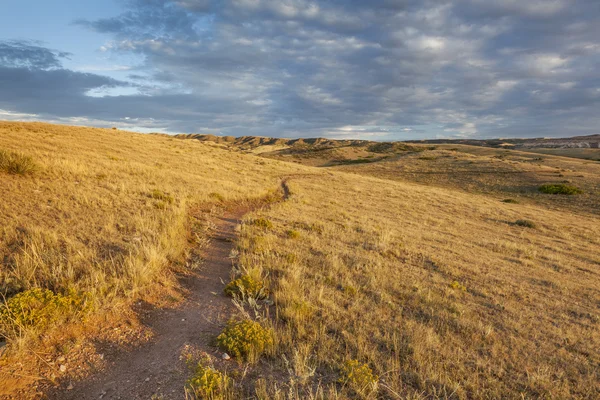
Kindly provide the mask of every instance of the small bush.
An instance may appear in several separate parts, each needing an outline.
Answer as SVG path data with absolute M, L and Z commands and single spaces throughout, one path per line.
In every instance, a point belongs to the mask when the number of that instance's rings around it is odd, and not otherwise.
M 154 202 L 153 206 L 157 209 L 162 210 L 166 209 L 168 207 L 168 203 L 164 201 L 160 200 L 155 202 Z
M 362 164 L 371 163 L 381 160 L 372 158 L 366 159 L 367 158 L 364 159 L 342 159 L 334 160 L 334 163 L 338 165 L 345 165 Z
M 76 314 L 85 314 L 91 310 L 92 304 L 88 293 L 79 294 L 73 291 L 70 292 L 65 295 L 60 294 L 56 294 L 49 290 L 39 288 L 35 288 L 20 293 L 12 297 L 5 303 L 0 305 L 0 335 L 7 337 L 19 334 L 24 330 L 30 328 L 42 329 L 66 316 L 72 316 Z
M 300 236 L 300 232 L 299 232 L 295 230 L 288 230 L 286 233 L 287 237 L 291 239 L 298 239 Z
M 224 394 L 229 383 L 229 379 L 224 374 L 212 367 L 206 365 L 202 362 L 199 362 L 196 367 L 193 375 L 186 382 L 188 387 L 197 399 L 215 399 L 219 398 Z
M 357 294 L 357 290 L 354 286 L 348 285 L 347 285 L 343 287 L 343 292 L 348 295 L 352 297 L 356 295 Z
M 583 193 L 583 191 L 575 186 L 564 184 L 546 184 L 539 187 L 538 190 L 543 193 L 550 194 L 572 195 L 579 194 Z
M 520 220 L 522 219 L 515 221 L 515 225 L 528 228 L 536 228 L 536 224 L 533 222 L 529 220 Z
M 254 219 L 252 222 L 253 225 L 263 229 L 268 230 L 273 228 L 273 224 L 270 220 L 263 218 L 256 218 L 258 219 Z
M 462 284 L 457 281 L 453 281 L 450 285 L 451 288 L 463 291 L 465 291 L 467 290 L 466 286 Z
M 519 201 L 518 201 L 514 199 L 509 199 L 511 198 L 502 200 L 503 203 L 514 204 L 519 204 Z
M 217 341 L 220 347 L 231 355 L 239 359 L 251 362 L 256 362 L 263 353 L 273 346 L 274 342 L 272 330 L 263 327 L 260 323 L 250 320 L 236 321 L 232 319 L 227 325 L 223 332 L 217 337 Z
M 19 175 L 33 174 L 38 168 L 38 166 L 30 156 L 25 155 L 21 153 L 13 152 L 9 152 L 4 150 L 0 150 L 0 170 L 10 174 Z
M 224 291 L 226 295 L 233 297 L 238 297 L 244 299 L 250 298 L 259 299 L 265 299 L 268 295 L 268 290 L 262 281 L 256 279 L 249 275 L 244 275 L 239 278 L 232 281 L 225 287 Z
M 366 364 L 362 364 L 356 360 L 348 360 L 342 368 L 339 382 L 343 384 L 347 384 L 359 393 L 368 393 L 376 390 L 378 381 L 378 376 L 373 373 L 370 367 Z
M 156 200 L 157 200 L 161 201 L 165 203 L 172 204 L 174 201 L 174 197 L 169 194 L 157 189 L 155 189 L 150 193 L 150 197 Z
M 225 200 L 224 196 L 219 193 L 213 192 L 209 194 L 209 197 L 217 201 L 222 203 L 226 201 Z

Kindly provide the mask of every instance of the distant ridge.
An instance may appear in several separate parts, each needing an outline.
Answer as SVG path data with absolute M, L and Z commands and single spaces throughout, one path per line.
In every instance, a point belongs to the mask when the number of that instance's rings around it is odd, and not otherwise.
M 179 134 L 176 138 L 188 139 L 233 145 L 243 150 L 250 150 L 262 146 L 277 146 L 298 148 L 307 147 L 322 148 L 359 147 L 377 144 L 381 146 L 397 146 L 403 143 L 426 144 L 459 144 L 490 147 L 537 148 L 600 148 L 600 134 L 567 138 L 527 138 L 521 139 L 517 138 L 495 139 L 445 139 L 415 140 L 388 142 L 379 142 L 364 140 L 341 140 L 322 138 L 306 138 L 294 139 L 274 138 L 258 136 L 245 136 L 239 137 L 210 135 L 212 134 Z
M 322 138 L 307 138 L 293 139 L 275 138 L 256 136 L 244 136 L 240 137 L 226 136 L 219 136 L 208 134 L 182 134 L 175 137 L 185 139 L 192 139 L 217 143 L 232 144 L 244 149 L 250 149 L 261 146 L 278 146 L 301 147 L 306 146 L 329 147 L 356 146 L 365 146 L 374 142 L 363 140 L 338 140 Z

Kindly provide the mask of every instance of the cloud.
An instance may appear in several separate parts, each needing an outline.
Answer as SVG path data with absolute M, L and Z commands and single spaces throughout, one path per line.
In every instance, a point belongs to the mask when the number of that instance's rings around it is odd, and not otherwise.
M 20 40 L 11 40 L 9 41 L 0 41 L 0 66 L 19 68 L 40 69 L 45 69 L 57 68 L 61 66 L 60 58 L 67 58 L 70 53 L 56 51 L 42 47 L 36 42 Z
M 97 75 L 107 71 L 91 66 L 73 72 L 62 68 L 61 59 L 69 55 L 44 48 L 40 44 L 20 42 L 0 42 L 0 108 L 37 115 L 85 118 L 96 121 L 134 121 L 143 126 L 175 132 L 207 131 L 241 135 L 363 137 L 389 139 L 409 138 L 413 135 L 476 136 L 554 136 L 596 133 L 598 124 L 597 108 L 600 100 L 600 12 L 595 1 L 538 0 L 532 1 L 428 0 L 130 0 L 122 14 L 93 21 L 77 21 L 79 25 L 112 37 L 101 49 L 119 60 L 134 56 L 143 63 L 131 69 L 128 83 Z M 126 70 L 128 64 L 117 61 L 114 68 Z

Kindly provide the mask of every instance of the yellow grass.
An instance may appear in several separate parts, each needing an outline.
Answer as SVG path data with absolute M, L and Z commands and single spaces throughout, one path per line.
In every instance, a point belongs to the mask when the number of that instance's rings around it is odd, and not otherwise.
M 7 152 L 19 152 L 34 161 L 38 168 L 33 173 L 21 176 L 0 171 L 0 261 L 0 292 L 8 296 L 33 287 L 47 288 L 59 293 L 68 289 L 90 293 L 100 309 L 106 305 L 113 307 L 116 300 L 136 298 L 157 287 L 174 284 L 172 269 L 183 261 L 188 243 L 188 210 L 194 205 L 246 200 L 261 197 L 278 187 L 279 176 L 292 170 L 286 164 L 255 159 L 194 141 L 183 141 L 160 135 L 145 135 L 105 129 L 64 127 L 38 123 L 14 123 L 0 122 L 0 149 Z
M 487 197 L 408 183 L 394 182 L 335 173 L 324 182 L 319 178 L 304 178 L 291 181 L 294 196 L 288 202 L 251 217 L 269 219 L 275 227 L 267 234 L 252 224 L 243 225 L 241 264 L 249 268 L 261 268 L 271 280 L 271 289 L 277 305 L 277 326 L 280 354 L 292 360 L 297 352 L 308 347 L 317 372 L 304 386 L 331 383 L 346 361 L 353 358 L 370 365 L 380 377 L 378 392 L 363 396 L 385 398 L 591 398 L 600 397 L 600 357 L 599 272 L 600 219 L 530 206 L 503 204 Z M 536 222 L 537 229 L 524 228 L 508 222 L 524 218 Z M 299 238 L 289 239 L 287 229 L 302 227 Z M 360 396 L 350 388 L 337 388 L 346 397 Z M 299 385 L 290 375 L 289 385 Z
M 240 397 L 263 399 L 475 399 L 570 398 L 593 399 L 600 397 L 600 227 L 597 165 L 583 161 L 514 152 L 499 158 L 503 150 L 470 148 L 405 151 L 377 155 L 390 158 L 370 163 L 317 168 L 265 159 L 218 144 L 100 129 L 64 127 L 45 124 L 0 123 L 0 149 L 30 157 L 38 166 L 32 174 L 18 175 L 0 171 L 0 288 L 9 296 L 34 286 L 65 294 L 70 290 L 90 293 L 100 313 L 117 303 L 127 304 L 143 296 L 157 296 L 174 283 L 173 270 L 184 271 L 191 211 L 201 204 L 205 207 L 263 197 L 287 177 L 292 195 L 289 200 L 247 215 L 239 233 L 237 271 L 267 283 L 269 299 L 245 299 L 244 317 L 259 317 L 261 323 L 275 330 L 274 348 L 254 366 L 241 365 L 231 376 Z M 305 156 L 264 154 L 314 165 L 328 165 L 331 160 L 372 157 L 364 148 L 346 148 Z M 537 193 L 537 184 L 568 180 L 585 191 L 583 195 L 560 197 Z M 508 197 L 519 200 L 518 205 L 500 201 Z

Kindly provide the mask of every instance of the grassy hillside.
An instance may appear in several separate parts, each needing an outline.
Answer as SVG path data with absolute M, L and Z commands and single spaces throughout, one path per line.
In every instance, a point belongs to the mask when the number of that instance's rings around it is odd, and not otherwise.
M 293 148 L 263 152 L 256 148 L 264 158 L 291 161 L 305 165 L 321 167 L 402 182 L 412 182 L 432 186 L 490 195 L 498 199 L 510 199 L 553 209 L 567 209 L 573 212 L 600 215 L 600 162 L 553 155 L 527 151 L 499 149 L 487 147 L 453 144 L 420 145 L 399 143 L 368 143 L 360 146 L 335 146 L 325 151 L 314 147 Z M 539 192 L 539 187 L 546 184 L 562 184 L 579 188 L 584 192 L 577 196 L 549 196 Z M 567 153 L 573 149 L 556 149 L 557 154 Z
M 202 215 L 226 203 L 252 200 L 267 196 L 279 187 L 280 176 L 298 171 L 298 167 L 242 155 L 197 142 L 177 140 L 166 136 L 138 134 L 114 130 L 58 126 L 38 123 L 16 123 L 0 122 L 0 148 L 5 154 L 4 159 L 28 160 L 32 169 L 19 174 L 4 168 L 0 171 L 0 293 L 8 298 L 25 290 L 24 302 L 44 303 L 43 313 L 24 316 L 20 306 L 0 322 L 0 335 L 7 339 L 12 351 L 23 352 L 40 338 L 47 338 L 53 330 L 64 334 L 63 324 L 83 320 L 82 310 L 95 310 L 86 318 L 111 312 L 126 315 L 129 303 L 141 298 L 158 303 L 164 302 L 164 293 L 177 284 L 173 272 L 184 270 L 191 224 L 203 224 Z M 34 288 L 49 289 L 53 295 L 26 291 Z M 200 219 L 190 218 L 192 210 Z
M 43 124 L 0 123 L 0 167 L 0 255 L 0 286 L 8 304 L 15 299 L 49 303 L 62 317 L 51 314 L 22 330 L 10 317 L 0 321 L 10 349 L 0 361 L 1 378 L 38 374 L 35 354 L 53 354 L 46 346 L 54 335 L 61 344 L 68 326 L 72 337 L 85 333 L 77 327 L 86 319 L 110 328 L 135 317 L 128 306 L 141 298 L 163 306 L 171 296 L 181 296 L 174 276 L 191 268 L 186 257 L 190 244 L 204 241 L 208 227 L 207 216 L 229 205 L 264 198 L 279 200 L 246 216 L 232 257 L 235 276 L 247 291 L 240 291 L 238 318 L 252 319 L 273 330 L 272 345 L 249 358 L 226 364 L 228 390 L 214 392 L 216 398 L 298 399 L 373 398 L 387 399 L 594 398 L 600 397 L 600 229 L 597 164 L 538 155 L 472 147 L 374 146 L 370 143 L 295 145 L 268 142 L 264 146 L 285 146 L 262 154 L 260 145 L 242 151 L 235 145 L 99 129 L 66 127 Z M 568 180 L 584 192 L 571 196 L 539 193 L 538 185 Z M 275 192 L 284 179 L 291 194 L 284 202 Z M 30 377 L 14 385 L 22 389 L 36 379 Z M 268 158 L 296 161 L 289 164 Z
M 466 194 L 459 191 L 335 173 L 324 182 L 321 178 L 304 178 L 291 181 L 292 200 L 254 216 L 270 221 L 273 227 L 267 231 L 249 222 L 243 228 L 241 264 L 252 270 L 262 270 L 269 281 L 277 307 L 278 366 L 283 369 L 282 359 L 292 360 L 288 383 L 304 397 L 321 386 L 324 398 L 349 397 L 384 398 L 593 398 L 600 396 L 600 333 L 600 281 L 599 268 L 600 219 L 526 205 L 506 204 L 485 196 Z M 333 385 L 343 375 L 343 366 L 352 359 L 370 366 L 379 378 L 379 387 L 348 381 L 343 387 Z M 531 221 L 535 227 L 522 227 L 518 220 Z

